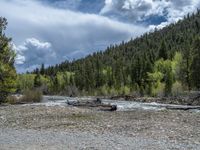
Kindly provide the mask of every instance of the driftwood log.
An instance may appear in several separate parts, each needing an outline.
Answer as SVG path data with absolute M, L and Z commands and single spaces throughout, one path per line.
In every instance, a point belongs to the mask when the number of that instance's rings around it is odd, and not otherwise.
M 103 104 L 101 100 L 98 98 L 96 99 L 98 100 L 90 101 L 83 101 L 69 102 L 68 100 L 67 104 L 70 105 L 78 107 L 87 107 L 98 108 L 99 110 L 106 111 L 116 111 L 117 109 L 117 105 L 105 104 Z
M 200 110 L 200 106 L 166 106 L 166 109 L 177 110 L 186 110 L 184 111 L 189 110 L 196 109 Z

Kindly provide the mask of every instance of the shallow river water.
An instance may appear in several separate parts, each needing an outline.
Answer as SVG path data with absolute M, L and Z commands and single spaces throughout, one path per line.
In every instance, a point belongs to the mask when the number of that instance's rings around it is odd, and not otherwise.
M 144 110 L 152 110 L 156 111 L 165 110 L 167 106 L 168 107 L 174 107 L 178 106 L 187 107 L 183 105 L 181 105 L 163 104 L 154 102 L 150 103 L 137 102 L 133 101 L 114 100 L 109 99 L 102 99 L 102 103 L 107 104 L 117 105 L 117 111 L 130 111 L 139 109 Z M 73 102 L 84 100 L 94 100 L 94 98 L 90 97 L 79 97 L 71 98 L 73 97 L 55 96 L 44 96 L 42 102 L 43 103 L 33 104 L 34 105 L 38 105 L 55 106 L 68 106 L 67 102 Z M 200 112 L 200 110 L 194 109 L 193 109 L 189 111 L 198 112 Z

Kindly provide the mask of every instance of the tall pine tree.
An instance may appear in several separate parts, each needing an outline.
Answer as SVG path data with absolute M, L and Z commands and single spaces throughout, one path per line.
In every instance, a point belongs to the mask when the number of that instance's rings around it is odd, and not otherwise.
M 160 47 L 159 52 L 159 58 L 163 58 L 165 60 L 169 59 L 168 58 L 168 56 L 166 44 L 164 40 L 163 40 Z
M 10 43 L 11 39 L 6 37 L 4 32 L 6 28 L 7 22 L 5 18 L 1 18 L 0 16 L 0 103 L 5 101 L 5 100 L 9 93 L 14 92 L 15 90 L 16 76 L 16 72 L 14 66 L 14 60 L 15 56 L 14 51 L 13 51 Z
M 197 37 L 194 43 L 194 52 L 193 57 L 194 55 L 191 67 L 192 69 L 192 81 L 194 82 L 192 82 L 194 86 L 198 89 L 200 89 L 200 37 Z

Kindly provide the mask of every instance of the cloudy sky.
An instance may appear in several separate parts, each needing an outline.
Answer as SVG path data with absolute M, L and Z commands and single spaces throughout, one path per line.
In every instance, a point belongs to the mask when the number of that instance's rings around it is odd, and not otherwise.
M 14 48 L 17 52 L 16 65 L 18 72 L 23 72 L 27 70 L 31 70 L 43 63 L 47 66 L 67 60 L 71 60 L 85 56 L 90 53 L 100 50 L 104 50 L 109 45 L 118 43 L 123 40 L 128 40 L 136 37 L 155 28 L 161 28 L 171 23 L 183 18 L 185 14 L 194 12 L 200 5 L 200 0 L 0 0 L 0 16 L 6 17 L 9 23 L 6 33 L 9 36 L 13 38 Z

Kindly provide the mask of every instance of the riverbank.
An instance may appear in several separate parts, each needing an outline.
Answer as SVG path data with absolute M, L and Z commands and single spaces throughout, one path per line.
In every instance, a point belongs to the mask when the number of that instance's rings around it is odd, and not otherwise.
M 197 150 L 200 146 L 200 117 L 199 113 L 186 111 L 173 111 L 169 110 L 155 111 L 134 110 L 134 111 L 105 112 L 66 106 L 52 106 L 30 105 L 20 105 L 16 106 L 5 106 L 0 108 L 0 147 L 4 149 L 59 149 L 153 149 L 158 150 L 163 149 L 192 149 Z
M 108 97 L 108 99 L 115 100 L 133 101 L 137 102 L 150 103 L 156 102 L 157 103 L 166 104 L 183 105 L 200 106 L 200 92 L 187 92 L 189 93 L 185 93 L 185 95 L 176 96 L 162 97 L 142 97 L 127 95 L 120 96 L 116 96 Z

